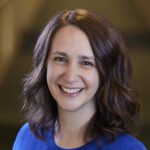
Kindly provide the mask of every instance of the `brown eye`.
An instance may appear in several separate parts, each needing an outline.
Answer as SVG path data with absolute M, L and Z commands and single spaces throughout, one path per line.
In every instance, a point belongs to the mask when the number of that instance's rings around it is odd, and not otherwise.
M 82 61 L 81 64 L 85 66 L 93 66 L 95 65 L 91 62 L 87 61 Z
M 56 61 L 62 63 L 67 62 L 66 58 L 61 57 L 57 57 L 53 59 Z

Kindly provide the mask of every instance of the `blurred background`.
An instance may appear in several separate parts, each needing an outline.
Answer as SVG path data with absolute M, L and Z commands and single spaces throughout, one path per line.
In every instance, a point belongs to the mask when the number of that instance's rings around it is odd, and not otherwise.
M 7 150 L 11 149 L 19 128 L 24 123 L 23 114 L 21 111 L 21 101 L 22 83 L 22 79 L 26 73 L 30 70 L 32 62 L 32 51 L 37 38 L 44 25 L 48 22 L 49 18 L 57 12 L 64 9 L 85 8 L 102 14 L 108 18 L 113 25 L 121 31 L 126 42 L 133 65 L 133 77 L 135 86 L 140 93 L 142 109 L 142 117 L 143 123 L 138 138 L 143 141 L 148 149 L 150 146 L 148 139 L 150 134 L 150 117 L 149 113 L 150 105 L 150 57 L 150 8 L 149 10 L 150 0 L 39 0 L 0 0 L 0 149 Z

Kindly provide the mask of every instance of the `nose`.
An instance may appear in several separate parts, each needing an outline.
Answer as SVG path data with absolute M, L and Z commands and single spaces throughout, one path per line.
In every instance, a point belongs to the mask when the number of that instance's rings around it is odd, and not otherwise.
M 78 71 L 78 66 L 75 64 L 69 64 L 66 66 L 64 78 L 66 82 L 67 81 L 68 83 L 72 83 L 77 81 L 79 70 Z

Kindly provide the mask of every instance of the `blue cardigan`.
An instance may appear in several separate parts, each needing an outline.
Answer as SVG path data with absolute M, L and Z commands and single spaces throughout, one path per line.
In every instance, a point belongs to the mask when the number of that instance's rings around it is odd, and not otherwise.
M 47 131 L 46 135 L 46 140 L 44 141 L 42 141 L 35 137 L 30 128 L 28 123 L 26 123 L 20 130 L 15 141 L 13 146 L 13 150 L 65 150 L 64 148 L 60 148 L 60 147 L 56 145 L 52 137 L 52 133 Z M 110 143 L 105 139 L 103 139 L 101 150 L 146 150 L 145 146 L 138 140 L 134 137 L 128 134 L 121 134 L 114 142 Z M 82 146 L 77 148 L 71 149 L 66 149 L 69 150 L 99 150 L 99 148 L 95 139 L 85 145 Z

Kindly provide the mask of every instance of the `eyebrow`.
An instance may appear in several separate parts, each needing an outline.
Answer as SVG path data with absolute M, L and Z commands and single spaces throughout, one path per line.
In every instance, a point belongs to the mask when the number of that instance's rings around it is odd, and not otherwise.
M 80 55 L 79 58 L 83 60 L 91 60 L 89 59 L 94 60 L 96 59 L 90 56 L 84 56 Z
M 67 54 L 63 52 L 60 52 L 56 51 L 51 54 L 56 54 L 61 55 L 67 57 Z
M 94 60 L 95 60 L 95 58 L 91 56 L 78 55 L 80 56 L 78 57 L 82 60 L 91 60 L 89 59 Z M 62 52 L 54 51 L 56 52 L 51 53 L 53 54 L 57 54 L 65 57 L 69 57 L 68 56 L 66 53 Z

